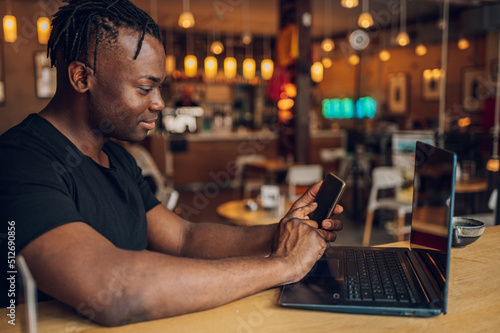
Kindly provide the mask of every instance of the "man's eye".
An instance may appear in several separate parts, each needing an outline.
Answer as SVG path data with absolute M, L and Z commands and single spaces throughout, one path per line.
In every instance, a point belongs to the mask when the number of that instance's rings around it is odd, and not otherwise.
M 147 93 L 151 92 L 152 88 L 146 87 L 139 87 L 139 88 L 142 92 Z

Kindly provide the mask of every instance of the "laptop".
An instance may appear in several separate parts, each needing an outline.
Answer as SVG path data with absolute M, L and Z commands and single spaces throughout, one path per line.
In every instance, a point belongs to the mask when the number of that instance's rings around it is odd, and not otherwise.
M 454 193 L 456 162 L 456 154 L 422 142 L 416 142 L 413 188 L 413 204 L 411 225 L 410 248 L 354 247 L 338 247 L 332 246 L 300 282 L 283 286 L 279 303 L 286 307 L 349 313 L 407 316 L 428 317 L 446 313 L 451 245 L 451 224 L 454 207 Z

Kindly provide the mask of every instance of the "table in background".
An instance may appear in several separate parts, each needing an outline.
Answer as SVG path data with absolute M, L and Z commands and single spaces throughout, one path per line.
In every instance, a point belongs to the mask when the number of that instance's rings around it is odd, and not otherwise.
M 455 187 L 455 194 L 464 194 L 470 196 L 471 200 L 471 214 L 475 214 L 477 207 L 477 198 L 476 194 L 487 190 L 488 185 L 486 180 L 481 178 L 470 178 L 472 179 L 465 180 L 461 179 L 456 182 Z
M 479 240 L 465 248 L 453 248 L 451 258 L 450 285 L 448 299 L 448 314 L 429 318 L 421 318 L 347 314 L 306 310 L 298 310 L 281 307 L 278 303 L 281 288 L 273 288 L 211 310 L 170 318 L 112 328 L 107 328 L 91 323 L 76 315 L 75 311 L 59 302 L 53 301 L 39 303 L 39 333 L 80 332 L 90 333 L 175 332 L 331 332 L 480 332 L 496 332 L 500 326 L 500 257 L 498 253 L 500 249 L 500 226 L 487 227 Z M 20 325 L 12 326 L 7 323 L 6 307 L 0 310 L 0 331 L 5 333 L 20 332 Z M 385 245 L 398 246 L 408 246 L 407 241 Z M 21 313 L 22 309 L 18 306 L 17 313 Z
M 241 191 L 241 198 L 243 198 L 244 190 L 244 185 L 249 173 L 256 173 L 261 174 L 264 179 L 265 184 L 276 184 L 278 181 L 278 176 L 286 173 L 290 166 L 294 165 L 293 163 L 287 162 L 282 159 L 267 159 L 265 160 L 246 163 L 244 167 L 242 172 Z
M 257 210 L 249 210 L 246 205 L 249 199 L 244 199 L 242 200 L 235 200 L 224 203 L 218 206 L 216 210 L 218 215 L 231 221 L 233 224 L 245 226 L 269 224 L 280 222 L 279 221 L 290 208 L 293 202 L 285 201 L 285 207 L 280 211 L 279 209 L 267 210 L 263 209 L 259 199 L 250 199 L 258 205 Z

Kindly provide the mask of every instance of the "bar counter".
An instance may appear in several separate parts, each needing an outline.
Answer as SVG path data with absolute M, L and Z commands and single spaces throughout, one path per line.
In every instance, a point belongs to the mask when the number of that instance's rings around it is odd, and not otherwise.
M 44 333 L 74 332 L 97 333 L 118 332 L 122 333 L 143 332 L 153 333 L 158 332 L 233 332 L 237 333 L 264 332 L 422 332 L 495 332 L 500 326 L 500 248 L 500 226 L 487 227 L 479 240 L 465 248 L 452 248 L 452 253 L 447 314 L 429 318 L 357 315 L 283 308 L 278 303 L 281 288 L 273 288 L 214 309 L 172 318 L 152 321 L 111 328 L 102 327 L 77 316 L 74 310 L 56 301 L 52 301 L 39 303 L 39 332 Z M 20 332 L 20 325 L 12 326 L 7 323 L 6 309 L 0 309 L 0 332 L 8 333 Z M 384 245 L 387 246 L 408 246 L 407 241 Z M 22 312 L 22 305 L 16 309 L 18 314 Z

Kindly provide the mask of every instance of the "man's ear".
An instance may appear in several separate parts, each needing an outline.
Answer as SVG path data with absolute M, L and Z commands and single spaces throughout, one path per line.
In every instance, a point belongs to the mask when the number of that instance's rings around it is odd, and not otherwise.
M 94 74 L 93 70 L 81 62 L 79 61 L 72 61 L 68 66 L 68 76 L 70 83 L 75 90 L 80 93 L 85 93 L 89 89 L 89 85 L 91 80 L 91 78 Z

